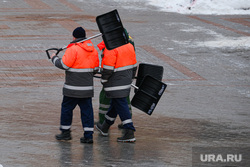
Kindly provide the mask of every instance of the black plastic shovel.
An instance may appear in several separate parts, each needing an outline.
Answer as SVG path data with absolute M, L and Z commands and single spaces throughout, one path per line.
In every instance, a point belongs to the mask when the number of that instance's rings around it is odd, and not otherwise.
M 140 63 L 139 66 L 137 75 L 136 80 L 136 84 L 132 85 L 135 89 L 135 94 L 132 99 L 131 104 L 135 107 L 148 114 L 149 115 L 151 115 L 165 90 L 167 86 L 165 83 L 161 82 L 163 75 L 164 68 L 162 66 L 151 64 L 144 63 Z
M 163 66 L 156 65 L 152 64 L 144 63 L 140 63 L 139 66 L 137 75 L 136 79 L 136 83 L 135 86 L 139 87 L 143 80 L 146 75 L 149 75 L 160 81 L 162 81 L 164 69 Z M 137 91 L 137 89 L 135 89 L 135 94 Z
M 102 37 L 104 41 L 105 45 L 108 50 L 111 50 L 115 48 L 123 45 L 128 43 L 128 38 L 125 33 L 120 17 L 117 10 L 114 10 L 112 11 L 96 17 L 96 21 L 100 31 L 103 34 Z
M 137 90 L 131 101 L 132 106 L 133 106 L 148 114 L 149 115 L 151 115 L 155 108 L 157 104 L 164 92 L 167 86 L 166 84 L 149 75 L 146 75 L 142 81 L 139 87 L 136 86 L 132 84 L 133 87 Z

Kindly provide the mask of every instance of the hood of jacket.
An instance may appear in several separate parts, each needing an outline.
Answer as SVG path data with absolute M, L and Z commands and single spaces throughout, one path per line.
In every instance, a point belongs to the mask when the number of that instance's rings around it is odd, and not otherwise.
M 74 44 L 80 47 L 86 51 L 89 52 L 93 52 L 94 51 L 94 47 L 93 43 L 89 40 L 87 41 L 85 41 L 80 43 L 76 43 Z

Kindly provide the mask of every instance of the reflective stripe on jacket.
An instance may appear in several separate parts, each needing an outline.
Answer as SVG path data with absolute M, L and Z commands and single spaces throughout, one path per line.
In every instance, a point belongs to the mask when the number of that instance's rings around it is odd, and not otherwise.
M 67 96 L 72 97 L 80 98 L 93 97 L 94 93 L 93 82 L 93 75 L 98 71 L 99 63 L 98 53 L 96 49 L 94 48 L 93 43 L 89 40 L 82 43 L 77 43 L 68 48 L 62 58 L 60 58 L 57 56 L 53 57 L 52 62 L 59 68 L 65 70 L 65 83 L 63 89 L 63 95 Z
M 136 71 L 137 67 L 137 63 L 136 56 L 134 48 L 132 44 L 129 43 L 127 44 L 119 47 L 112 50 L 109 50 L 105 49 L 103 53 L 102 66 L 102 77 L 101 81 L 103 85 L 105 91 L 108 98 L 117 98 L 126 97 L 129 95 L 131 87 L 132 80 L 135 76 Z

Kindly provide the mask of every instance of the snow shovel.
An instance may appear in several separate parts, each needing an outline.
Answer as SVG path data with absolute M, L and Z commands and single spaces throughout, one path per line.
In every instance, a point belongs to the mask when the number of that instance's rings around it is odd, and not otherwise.
M 56 51 L 56 55 L 60 53 L 59 52 L 67 48 L 68 48 L 76 43 L 80 43 L 97 37 L 102 36 L 103 39 L 106 47 L 110 50 L 128 43 L 128 38 L 125 34 L 125 30 L 124 29 L 120 18 L 117 10 L 114 10 L 112 11 L 96 17 L 96 21 L 98 25 L 98 27 L 101 33 L 98 34 L 90 37 L 86 39 L 81 39 L 81 38 L 76 41 L 71 42 L 70 44 L 61 48 L 51 48 L 46 50 L 46 52 L 49 60 L 51 57 L 49 51 Z
M 102 37 L 104 41 L 105 45 L 108 50 L 111 50 L 115 48 L 123 45 L 128 43 L 128 38 L 123 27 L 122 23 L 117 10 L 114 10 L 112 11 L 96 17 L 96 21 L 100 31 L 103 34 Z
M 136 84 L 134 84 L 138 87 L 139 87 L 143 80 L 146 75 L 148 75 L 152 76 L 156 79 L 160 81 L 162 81 L 163 73 L 164 70 L 162 66 L 150 64 L 144 63 L 140 63 L 139 66 L 137 75 L 136 80 Z M 137 89 L 135 89 L 135 94 L 137 91 Z
M 139 87 L 136 86 L 132 84 L 133 87 L 137 90 L 131 101 L 132 106 L 133 106 L 150 115 L 152 114 L 157 104 L 164 92 L 167 86 L 166 84 L 149 75 L 146 75 L 142 81 Z

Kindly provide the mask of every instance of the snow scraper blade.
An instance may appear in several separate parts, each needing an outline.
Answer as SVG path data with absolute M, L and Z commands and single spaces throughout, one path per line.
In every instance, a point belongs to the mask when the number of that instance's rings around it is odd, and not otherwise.
M 163 66 L 156 65 L 144 63 L 140 63 L 139 66 L 137 75 L 136 80 L 136 84 L 134 84 L 138 87 L 139 87 L 143 80 L 146 75 L 148 75 L 152 76 L 156 79 L 160 81 L 162 81 L 164 68 L 163 67 Z M 138 89 L 135 89 L 135 94 L 137 90 Z
M 149 115 L 151 115 L 164 92 L 167 86 L 166 84 L 149 75 L 146 75 L 141 83 L 139 87 L 134 86 L 137 88 L 137 91 L 131 101 L 132 106 L 133 106 L 146 113 Z
M 127 37 L 124 29 L 119 15 L 117 10 L 113 10 L 113 11 L 100 15 L 96 17 L 96 21 L 99 29 L 102 34 L 102 37 L 104 41 L 105 45 L 108 50 L 111 50 L 118 47 L 128 43 L 128 37 Z

